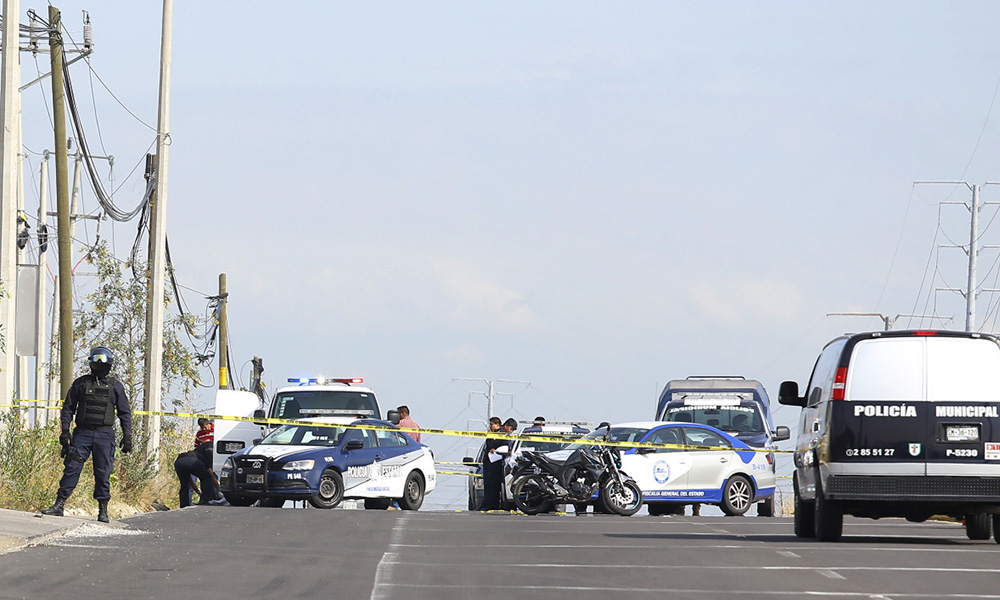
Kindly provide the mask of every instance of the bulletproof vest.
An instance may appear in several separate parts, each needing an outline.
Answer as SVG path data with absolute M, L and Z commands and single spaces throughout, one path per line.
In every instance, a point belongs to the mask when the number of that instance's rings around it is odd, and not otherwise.
M 76 425 L 97 426 L 113 426 L 115 421 L 114 378 L 106 377 L 104 383 L 94 380 L 87 380 L 83 384 L 76 415 Z

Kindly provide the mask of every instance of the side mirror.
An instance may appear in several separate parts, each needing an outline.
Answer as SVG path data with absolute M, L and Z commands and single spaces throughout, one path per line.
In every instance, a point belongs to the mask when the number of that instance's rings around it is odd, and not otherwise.
M 610 428 L 610 423 L 606 421 L 600 423 L 597 428 L 598 429 Z
M 266 415 L 265 411 L 261 409 L 256 409 L 253 414 L 253 419 L 255 419 L 254 424 L 259 425 L 266 425 L 266 423 L 261 421 L 257 421 L 257 419 L 265 419 Z
M 772 441 L 776 442 L 788 440 L 790 437 L 790 429 L 786 426 L 778 426 L 773 434 Z
M 255 446 L 260 444 L 262 442 L 262 438 L 257 438 L 253 440 L 252 439 L 252 444 Z
M 798 383 L 793 381 L 786 381 L 781 383 L 779 390 L 779 395 L 778 399 L 780 404 L 794 406 L 805 407 L 805 398 L 799 396 Z
M 472 457 L 463 457 L 462 462 L 469 466 L 470 466 L 477 463 L 476 462 Z
M 352 440 L 347 442 L 345 446 L 345 451 L 357 450 L 361 449 L 365 446 L 361 440 Z
M 400 417 L 398 411 L 394 410 L 389 410 L 387 413 L 386 420 L 390 422 L 395 425 L 398 425 L 400 421 Z

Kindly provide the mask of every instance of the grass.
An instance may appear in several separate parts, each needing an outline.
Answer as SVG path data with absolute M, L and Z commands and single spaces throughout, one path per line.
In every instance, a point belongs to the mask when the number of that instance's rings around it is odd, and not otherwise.
M 12 410 L 0 413 L 0 508 L 28 511 L 36 511 L 49 506 L 54 502 L 59 481 L 63 472 L 63 461 L 60 457 L 61 447 L 58 442 L 60 427 L 57 421 L 44 427 L 28 428 L 22 421 L 21 411 Z M 177 509 L 179 484 L 172 464 L 178 453 L 191 449 L 195 427 L 191 419 L 161 420 L 161 443 L 155 457 L 149 457 L 143 452 L 148 436 L 142 420 L 136 418 L 133 425 L 134 451 L 128 454 L 116 452 L 114 472 L 111 477 L 111 501 L 108 508 L 112 518 L 154 510 L 154 503 Z M 67 514 L 96 516 L 97 504 L 93 497 L 92 459 L 88 459 L 78 484 L 67 504 Z

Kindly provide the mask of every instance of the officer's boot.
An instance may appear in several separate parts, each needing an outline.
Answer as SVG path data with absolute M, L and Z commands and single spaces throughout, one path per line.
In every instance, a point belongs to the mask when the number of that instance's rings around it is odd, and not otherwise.
M 108 506 L 108 500 L 98 500 L 99 506 L 99 513 L 97 518 L 99 522 L 109 523 L 109 518 L 107 510 Z
M 57 516 L 64 516 L 65 503 L 68 498 L 57 494 L 57 498 L 54 504 L 48 508 L 40 511 L 42 515 Z

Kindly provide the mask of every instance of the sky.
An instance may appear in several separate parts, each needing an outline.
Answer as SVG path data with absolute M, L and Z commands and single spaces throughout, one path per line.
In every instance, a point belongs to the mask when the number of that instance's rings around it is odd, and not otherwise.
M 650 419 L 666 381 L 691 375 L 738 375 L 760 380 L 773 396 L 777 423 L 794 425 L 797 409 L 777 407 L 777 386 L 786 379 L 804 384 L 822 345 L 844 332 L 882 329 L 880 318 L 828 316 L 832 312 L 876 312 L 895 319 L 896 327 L 965 328 L 965 299 L 952 289 L 966 286 L 970 192 L 968 186 L 917 181 L 1000 182 L 1000 51 L 994 34 L 1000 6 L 992 2 L 504 2 L 303 2 L 278 10 L 271 2 L 175 3 L 173 18 L 167 232 L 178 282 L 190 311 L 201 315 L 223 272 L 227 275 L 232 362 L 246 385 L 252 356 L 261 356 L 272 392 L 292 376 L 362 376 L 387 408 L 406 403 L 421 426 L 477 430 L 486 414 L 485 383 L 454 378 L 526 381 L 498 384 L 494 412 L 503 417 L 620 422 Z M 136 205 L 143 191 L 141 160 L 155 139 L 162 7 L 150 2 L 64 2 L 59 7 L 70 35 L 82 39 L 81 10 L 90 11 L 96 52 L 71 68 L 92 151 L 115 155 L 115 201 L 123 209 Z M 53 146 L 43 85 L 24 92 L 24 142 L 32 181 L 26 185 L 26 207 L 36 207 L 39 152 Z M 981 249 L 976 330 L 998 331 L 998 249 Z M 1000 245 L 995 218 L 1000 186 L 983 185 L 980 246 Z M 127 257 L 136 224 L 102 224 L 117 256 Z M 23 81 L 46 69 L 48 56 L 22 53 Z M 466 441 L 437 440 L 442 454 L 462 454 Z M 46 14 L 47 6 L 22 0 L 21 9 Z M 83 244 L 97 235 L 90 223 L 77 233 Z M 84 189 L 83 206 L 95 210 L 94 193 Z M 205 388 L 198 403 L 209 406 L 213 392 Z M 201 371 L 210 386 L 214 369 Z

